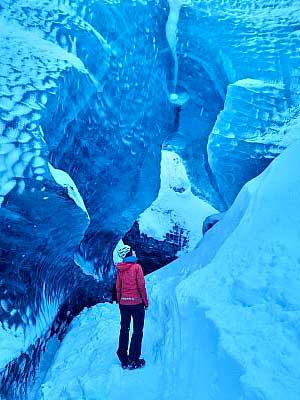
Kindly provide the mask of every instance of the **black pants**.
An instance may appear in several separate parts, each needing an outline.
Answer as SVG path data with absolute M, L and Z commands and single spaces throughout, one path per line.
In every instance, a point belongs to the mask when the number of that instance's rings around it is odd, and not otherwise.
M 119 305 L 121 317 L 121 324 L 119 340 L 119 345 L 117 353 L 121 363 L 126 363 L 128 358 L 127 354 L 129 341 L 129 331 L 130 327 L 131 317 L 133 318 L 133 333 L 131 339 L 129 353 L 129 359 L 132 361 L 136 361 L 140 358 L 143 334 L 144 321 L 145 315 L 144 304 L 138 304 L 136 305 Z

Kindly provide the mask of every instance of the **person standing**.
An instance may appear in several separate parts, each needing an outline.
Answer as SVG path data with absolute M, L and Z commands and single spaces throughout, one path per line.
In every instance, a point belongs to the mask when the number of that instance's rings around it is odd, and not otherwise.
M 121 323 L 119 339 L 119 344 L 117 354 L 123 368 L 134 369 L 145 366 L 145 360 L 140 358 L 142 345 L 145 312 L 148 308 L 148 300 L 143 271 L 141 267 L 137 262 L 136 254 L 129 245 L 125 245 L 118 250 L 118 255 L 124 260 L 117 264 L 117 276 L 116 287 L 117 301 L 119 304 L 121 319 Z M 131 317 L 133 320 L 133 332 L 130 343 L 129 353 L 128 355 L 129 335 Z

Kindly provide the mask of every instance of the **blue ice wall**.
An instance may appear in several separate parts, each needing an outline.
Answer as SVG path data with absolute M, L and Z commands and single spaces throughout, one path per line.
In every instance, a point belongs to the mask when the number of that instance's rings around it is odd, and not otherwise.
M 203 2 L 190 2 L 187 6 L 182 7 L 178 24 L 178 49 L 179 83 L 190 96 L 192 101 L 187 102 L 182 109 L 183 114 L 188 116 L 189 126 L 184 118 L 179 123 L 179 130 L 184 140 L 183 153 L 192 148 L 185 159 L 189 173 L 194 185 L 194 191 L 202 197 L 209 199 L 217 208 L 226 209 L 232 202 L 244 183 L 261 172 L 295 137 L 290 127 L 298 123 L 299 109 L 299 54 L 300 43 L 299 32 L 300 4 L 292 0 L 207 0 Z M 206 153 L 200 150 L 200 141 L 207 149 Z M 193 73 L 200 69 L 201 73 L 193 80 Z M 194 119 L 196 124 L 190 123 Z
M 99 288 L 102 298 L 110 298 L 109 280 L 113 278 L 111 267 L 112 248 L 141 212 L 155 199 L 159 186 L 160 149 L 165 137 L 174 129 L 173 106 L 168 99 L 167 76 L 164 65 L 169 53 L 164 31 L 167 14 L 167 7 L 150 1 L 147 5 L 129 1 L 114 3 L 99 1 L 4 1 L 0 5 L 0 214 L 1 221 L 0 242 L 1 281 L 0 291 L 0 319 L 5 329 L 26 328 L 36 331 L 37 336 L 47 328 L 62 304 L 75 294 L 85 281 L 84 272 L 95 274 L 102 283 Z

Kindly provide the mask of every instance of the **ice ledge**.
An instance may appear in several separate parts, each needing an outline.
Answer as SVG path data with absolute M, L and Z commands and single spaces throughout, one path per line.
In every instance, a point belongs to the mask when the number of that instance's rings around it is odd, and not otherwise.
M 49 170 L 53 178 L 57 184 L 67 189 L 68 195 L 76 204 L 76 205 L 84 211 L 88 217 L 89 219 L 89 215 L 84 203 L 83 199 L 79 192 L 75 183 L 71 177 L 64 171 L 59 169 L 54 168 L 49 162 L 48 164 Z

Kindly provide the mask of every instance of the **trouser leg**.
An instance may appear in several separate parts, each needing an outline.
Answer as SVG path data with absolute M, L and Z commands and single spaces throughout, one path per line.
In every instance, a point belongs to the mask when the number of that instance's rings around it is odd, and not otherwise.
M 129 356 L 130 360 L 136 361 L 140 358 L 141 352 L 143 334 L 144 320 L 145 316 L 145 312 L 143 304 L 138 304 L 140 305 L 131 306 L 132 308 L 133 326 L 133 332 L 130 345 Z
M 127 357 L 128 359 L 127 353 L 129 341 L 129 331 L 130 327 L 131 315 L 129 307 L 125 305 L 120 305 L 121 323 L 119 339 L 119 348 L 118 346 L 117 354 L 121 363 L 123 363 L 127 362 Z

